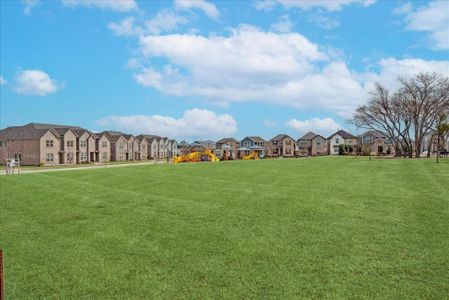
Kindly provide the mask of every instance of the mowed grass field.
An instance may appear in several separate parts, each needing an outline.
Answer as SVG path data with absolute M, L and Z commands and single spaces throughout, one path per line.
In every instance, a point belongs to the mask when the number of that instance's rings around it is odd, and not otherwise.
M 438 165 L 432 160 L 388 160 L 360 158 L 323 157 L 310 159 L 289 159 L 169 165 L 157 165 L 33 174 L 1 177 L 0 230 L 0 246 L 4 251 L 6 299 L 55 298 L 109 298 L 220 299 L 361 298 L 406 298 L 447 299 L 449 294 L 449 159 Z

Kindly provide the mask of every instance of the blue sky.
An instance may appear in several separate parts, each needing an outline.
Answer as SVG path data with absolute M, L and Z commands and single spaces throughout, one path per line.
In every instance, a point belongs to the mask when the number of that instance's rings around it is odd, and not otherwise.
M 355 107 L 367 102 L 369 90 L 379 81 L 392 89 L 397 87 L 396 76 L 410 76 L 419 72 L 435 71 L 449 77 L 449 1 L 439 1 L 309 0 L 215 1 L 194 0 L 190 1 L 76 0 L 44 1 L 28 0 L 24 1 L 1 1 L 0 70 L 1 95 L 0 127 L 36 122 L 71 124 L 85 127 L 96 131 L 114 129 L 135 133 L 150 133 L 190 140 L 231 136 L 241 138 L 247 135 L 259 135 L 268 139 L 279 133 L 287 133 L 296 138 L 310 130 L 326 135 L 337 129 L 351 129 L 345 122 Z

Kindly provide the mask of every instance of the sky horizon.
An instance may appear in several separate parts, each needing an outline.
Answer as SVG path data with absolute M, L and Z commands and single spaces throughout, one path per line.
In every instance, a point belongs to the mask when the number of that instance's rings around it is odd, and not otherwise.
M 303 0 L 207 1 L 63 0 L 53 1 L 0 1 L 0 128 L 33 122 L 76 125 L 95 131 L 118 130 L 135 134 L 154 134 L 187 141 L 228 137 L 260 136 L 267 139 L 284 132 L 296 139 L 311 130 L 326 137 L 340 128 L 357 133 L 346 121 L 357 106 L 365 104 L 375 83 L 379 82 L 394 90 L 399 76 L 412 76 L 419 72 L 436 72 L 449 77 L 449 1 Z

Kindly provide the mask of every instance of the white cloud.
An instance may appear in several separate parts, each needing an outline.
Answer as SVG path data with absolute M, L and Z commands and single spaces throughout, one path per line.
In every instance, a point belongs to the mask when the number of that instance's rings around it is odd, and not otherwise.
M 38 70 L 25 70 L 18 73 L 15 79 L 15 84 L 14 89 L 17 93 L 25 95 L 30 95 L 43 96 L 54 93 L 58 90 L 62 88 L 63 86 L 53 79 L 46 73 L 42 71 Z
M 275 1 L 271 0 L 263 0 L 261 1 L 257 1 L 255 5 L 257 9 L 269 9 L 276 5 L 276 4 L 280 4 L 286 8 L 297 8 L 303 10 L 310 10 L 316 8 L 320 8 L 329 11 L 340 11 L 344 6 L 353 4 L 357 4 L 362 5 L 365 7 L 375 4 L 376 0 L 279 0 Z
M 413 75 L 419 72 L 436 72 L 447 74 L 449 61 L 428 61 L 412 58 L 404 59 L 386 58 L 374 64 L 376 71 L 358 73 L 350 70 L 344 61 L 345 57 L 339 51 L 332 48 L 325 48 L 313 43 L 298 33 L 286 33 L 264 32 L 257 28 L 245 25 L 230 30 L 230 34 L 225 36 L 212 35 L 208 36 L 189 34 L 145 35 L 139 37 L 141 56 L 132 60 L 138 62 L 133 77 L 140 85 L 158 90 L 170 95 L 181 96 L 195 96 L 214 103 L 251 102 L 262 102 L 303 109 L 316 109 L 346 117 L 351 116 L 355 107 L 365 102 L 368 97 L 366 92 L 374 86 L 374 82 L 379 81 L 390 86 L 396 83 L 398 75 Z M 166 65 L 158 68 L 153 62 L 162 58 Z
M 139 9 L 137 3 L 135 0 L 61 0 L 63 5 L 71 7 L 82 6 L 89 7 L 93 7 L 120 12 L 127 12 Z
M 2 76 L 0 76 L 0 86 L 5 85 L 7 84 L 7 80 Z
M 422 72 L 435 72 L 443 75 L 449 77 L 449 61 L 437 61 L 431 60 L 429 61 L 420 59 L 412 58 L 403 59 L 399 60 L 394 58 L 387 58 L 379 61 L 378 65 L 380 69 L 379 73 L 370 72 L 363 75 L 365 78 L 367 89 L 373 88 L 373 82 L 379 82 L 392 89 L 398 88 L 399 84 L 397 80 L 399 76 L 410 77 Z
M 178 9 L 182 10 L 199 9 L 203 11 L 208 17 L 213 18 L 218 18 L 220 13 L 219 12 L 215 5 L 204 0 L 175 0 L 175 7 Z
M 138 22 L 142 25 L 136 25 L 136 19 L 133 17 L 128 17 L 124 19 L 119 22 L 112 22 L 108 24 L 108 28 L 113 31 L 115 35 L 120 36 L 138 36 L 146 34 L 159 34 L 165 32 L 170 32 L 178 29 L 180 25 L 186 24 L 190 21 L 186 17 L 176 14 L 171 10 L 162 10 L 157 13 L 154 17 L 148 20 Z
M 30 15 L 33 9 L 39 5 L 40 5 L 41 1 L 39 0 L 22 0 L 22 2 L 24 5 L 23 13 L 26 15 Z
M 311 22 L 316 23 L 318 27 L 320 27 L 324 29 L 332 29 L 337 27 L 341 24 L 340 23 L 337 19 L 333 18 L 332 18 L 321 13 L 314 13 L 310 15 L 309 14 L 308 21 Z
M 331 118 L 313 118 L 308 120 L 302 120 L 292 119 L 286 122 L 286 127 L 287 126 L 295 130 L 299 133 L 306 133 L 310 131 L 323 135 L 327 136 L 327 135 L 331 134 L 341 128 L 339 124 Z
M 274 31 L 282 33 L 286 33 L 290 32 L 294 25 L 295 24 L 291 21 L 289 16 L 288 15 L 284 15 L 280 18 L 279 22 L 272 25 L 271 26 L 271 30 Z
M 133 26 L 135 21 L 134 17 L 127 17 L 118 23 L 112 22 L 111 21 L 108 25 L 108 29 L 112 30 L 117 36 L 131 36 L 135 35 L 142 34 L 142 28 Z
M 188 19 L 182 16 L 176 14 L 172 11 L 168 10 L 163 10 L 158 12 L 154 18 L 145 22 L 147 31 L 151 34 L 158 34 L 162 32 L 169 32 L 177 29 L 181 25 L 188 23 Z
M 404 13 L 405 15 L 406 26 L 407 30 L 425 32 L 428 34 L 431 48 L 443 50 L 449 49 L 449 1 L 434 1 L 425 6 L 419 8 L 414 11 L 411 6 L 412 5 L 399 7 L 394 11 L 397 13 Z
M 153 115 L 142 115 L 120 116 L 114 115 L 98 120 L 97 123 L 102 126 L 111 126 L 116 129 L 122 130 L 134 133 L 142 133 L 155 134 L 177 138 L 188 138 L 192 139 L 201 138 L 217 138 L 223 136 L 231 136 L 237 132 L 237 123 L 233 117 L 228 114 L 223 114 L 219 115 L 212 111 L 203 109 L 194 108 L 190 110 L 185 111 L 182 117 L 178 119 L 169 116 Z

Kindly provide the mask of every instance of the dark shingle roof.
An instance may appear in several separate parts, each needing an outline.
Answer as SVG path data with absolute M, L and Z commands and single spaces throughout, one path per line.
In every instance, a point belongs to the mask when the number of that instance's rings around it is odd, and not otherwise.
M 33 127 L 17 126 L 13 126 L 0 130 L 0 139 L 9 140 L 37 140 L 44 136 L 50 130 L 57 138 L 60 135 L 53 129 L 38 129 Z
M 215 143 L 239 143 L 239 141 L 237 139 L 233 138 L 223 138 L 218 141 Z
M 377 138 L 386 138 L 387 136 L 387 135 L 379 131 L 375 130 L 371 130 L 367 131 L 361 135 L 359 136 L 364 136 L 370 134 Z
M 344 139 L 356 139 L 356 137 L 349 133 L 343 130 L 340 130 L 336 132 L 335 133 L 328 137 L 328 139 L 330 139 L 334 136 L 338 134 L 339 135 Z
M 301 140 L 312 140 L 316 135 L 317 137 L 317 134 L 313 132 L 309 132 L 303 136 L 298 139 Z
M 289 138 L 292 139 L 289 135 L 285 134 L 279 134 L 277 135 L 270 140 L 271 141 L 277 141 L 281 140 L 285 138 Z
M 254 142 L 267 142 L 266 140 L 258 136 L 249 136 L 245 138 L 248 138 Z

